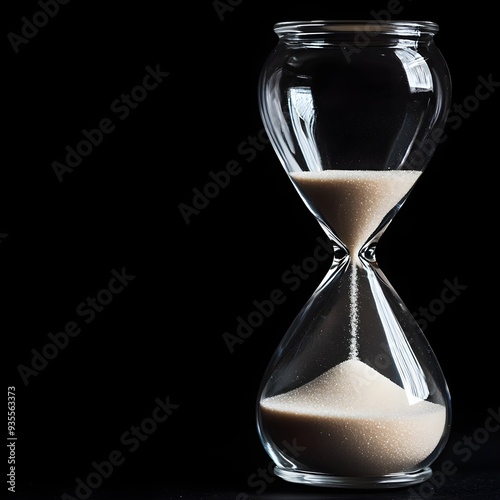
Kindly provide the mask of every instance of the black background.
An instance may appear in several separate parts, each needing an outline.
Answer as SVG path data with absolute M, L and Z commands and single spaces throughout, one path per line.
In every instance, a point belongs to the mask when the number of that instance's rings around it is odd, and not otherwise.
M 311 255 L 323 233 L 295 193 L 273 151 L 264 139 L 257 101 L 257 79 L 263 63 L 278 40 L 272 30 L 274 22 L 301 19 L 370 19 L 397 4 L 382 1 L 338 2 L 233 1 L 219 14 L 210 0 L 200 2 L 69 2 L 15 50 L 7 34 L 21 35 L 22 25 L 42 9 L 36 1 L 10 2 L 4 28 L 4 147 L 7 152 L 1 171 L 0 288 L 7 386 L 16 387 L 16 496 L 20 498 L 60 498 L 65 493 L 76 497 L 77 478 L 84 480 L 93 470 L 92 463 L 108 460 L 111 452 L 120 452 L 124 459 L 90 498 L 236 498 L 241 491 L 253 498 L 410 498 L 412 491 L 370 494 L 311 489 L 274 480 L 256 482 L 254 474 L 271 462 L 258 440 L 254 417 L 255 397 L 265 367 L 290 322 L 325 274 L 326 261 L 292 292 L 283 282 L 282 274 Z M 433 304 L 440 311 L 424 328 L 446 375 L 453 400 L 453 433 L 440 461 L 451 460 L 458 470 L 441 485 L 427 483 L 420 496 L 442 498 L 498 498 L 499 434 L 492 431 L 470 456 L 457 453 L 466 436 L 486 436 L 479 430 L 499 403 L 496 307 L 495 236 L 498 227 L 494 173 L 498 162 L 498 89 L 481 102 L 473 97 L 481 78 L 500 81 L 496 16 L 485 4 L 446 7 L 438 2 L 402 0 L 394 19 L 431 19 L 441 26 L 435 41 L 448 62 L 453 82 L 453 104 L 478 108 L 456 120 L 412 194 L 381 240 L 378 257 L 381 267 L 412 312 Z M 238 316 L 246 317 L 277 288 L 287 299 L 231 353 L 222 336 L 226 332 L 235 334 Z M 60 182 L 51 164 L 65 160 L 67 146 L 76 147 L 86 130 L 94 129 L 107 117 L 115 128 Z M 23 380 L 19 366 L 31 367 L 32 359 L 69 321 L 76 321 L 82 330 L 41 369 Z M 87 324 L 76 307 L 108 286 L 113 270 L 129 275 L 128 285 Z M 166 397 L 177 409 L 133 452 L 121 436 L 145 420 Z M 178 206 L 192 205 L 196 189 L 202 189 L 233 160 L 241 168 L 210 202 L 186 220 Z M 125 116 L 114 111 L 111 103 L 142 83 L 148 67 L 170 74 Z M 439 299 L 448 282 L 462 286 L 455 302 L 443 305 Z

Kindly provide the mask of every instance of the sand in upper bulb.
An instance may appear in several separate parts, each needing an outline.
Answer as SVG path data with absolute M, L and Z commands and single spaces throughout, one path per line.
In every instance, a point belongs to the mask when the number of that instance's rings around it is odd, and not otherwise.
M 381 223 L 383 219 L 404 197 L 409 191 L 420 175 L 421 171 L 405 170 L 386 170 L 382 171 L 368 170 L 326 170 L 317 171 L 294 172 L 290 174 L 303 193 L 346 246 L 353 259 L 357 258 L 358 252 Z

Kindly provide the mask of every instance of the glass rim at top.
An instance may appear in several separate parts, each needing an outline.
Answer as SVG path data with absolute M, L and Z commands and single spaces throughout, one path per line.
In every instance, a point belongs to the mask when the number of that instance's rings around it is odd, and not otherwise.
M 428 21 L 392 20 L 326 20 L 292 21 L 279 22 L 274 25 L 274 32 L 279 36 L 292 35 L 317 35 L 336 34 L 362 32 L 375 32 L 379 34 L 414 36 L 425 34 L 433 35 L 439 31 L 439 26 L 436 22 Z

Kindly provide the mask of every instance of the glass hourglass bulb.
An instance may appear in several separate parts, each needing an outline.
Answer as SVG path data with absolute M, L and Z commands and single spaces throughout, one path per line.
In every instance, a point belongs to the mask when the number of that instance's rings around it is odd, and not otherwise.
M 389 487 L 419 483 L 431 475 L 430 465 L 445 445 L 450 426 L 450 397 L 441 369 L 422 331 L 380 269 L 375 258 L 375 245 L 405 200 L 433 154 L 432 133 L 443 126 L 449 101 L 450 83 L 446 64 L 432 41 L 438 25 L 426 22 L 315 21 L 277 24 L 274 29 L 281 39 L 264 66 L 260 81 L 260 107 L 266 129 L 277 154 L 296 189 L 338 250 L 328 273 L 297 316 L 275 352 L 264 375 L 258 397 L 257 410 L 258 431 L 265 448 L 276 464 L 275 473 L 288 481 L 312 484 L 348 487 Z M 296 443 L 299 452 L 290 454 L 290 443 Z

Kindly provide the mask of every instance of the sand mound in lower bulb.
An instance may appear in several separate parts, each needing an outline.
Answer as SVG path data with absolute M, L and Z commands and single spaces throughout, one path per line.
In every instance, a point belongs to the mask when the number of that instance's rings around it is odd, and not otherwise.
M 404 389 L 359 360 L 351 359 L 339 364 L 310 382 L 289 392 L 263 399 L 260 404 L 263 426 L 273 443 L 291 442 L 295 440 L 298 445 L 305 448 L 296 459 L 304 468 L 338 476 L 366 477 L 413 471 L 433 452 L 442 437 L 446 420 L 445 406 L 414 398 L 409 399 Z

